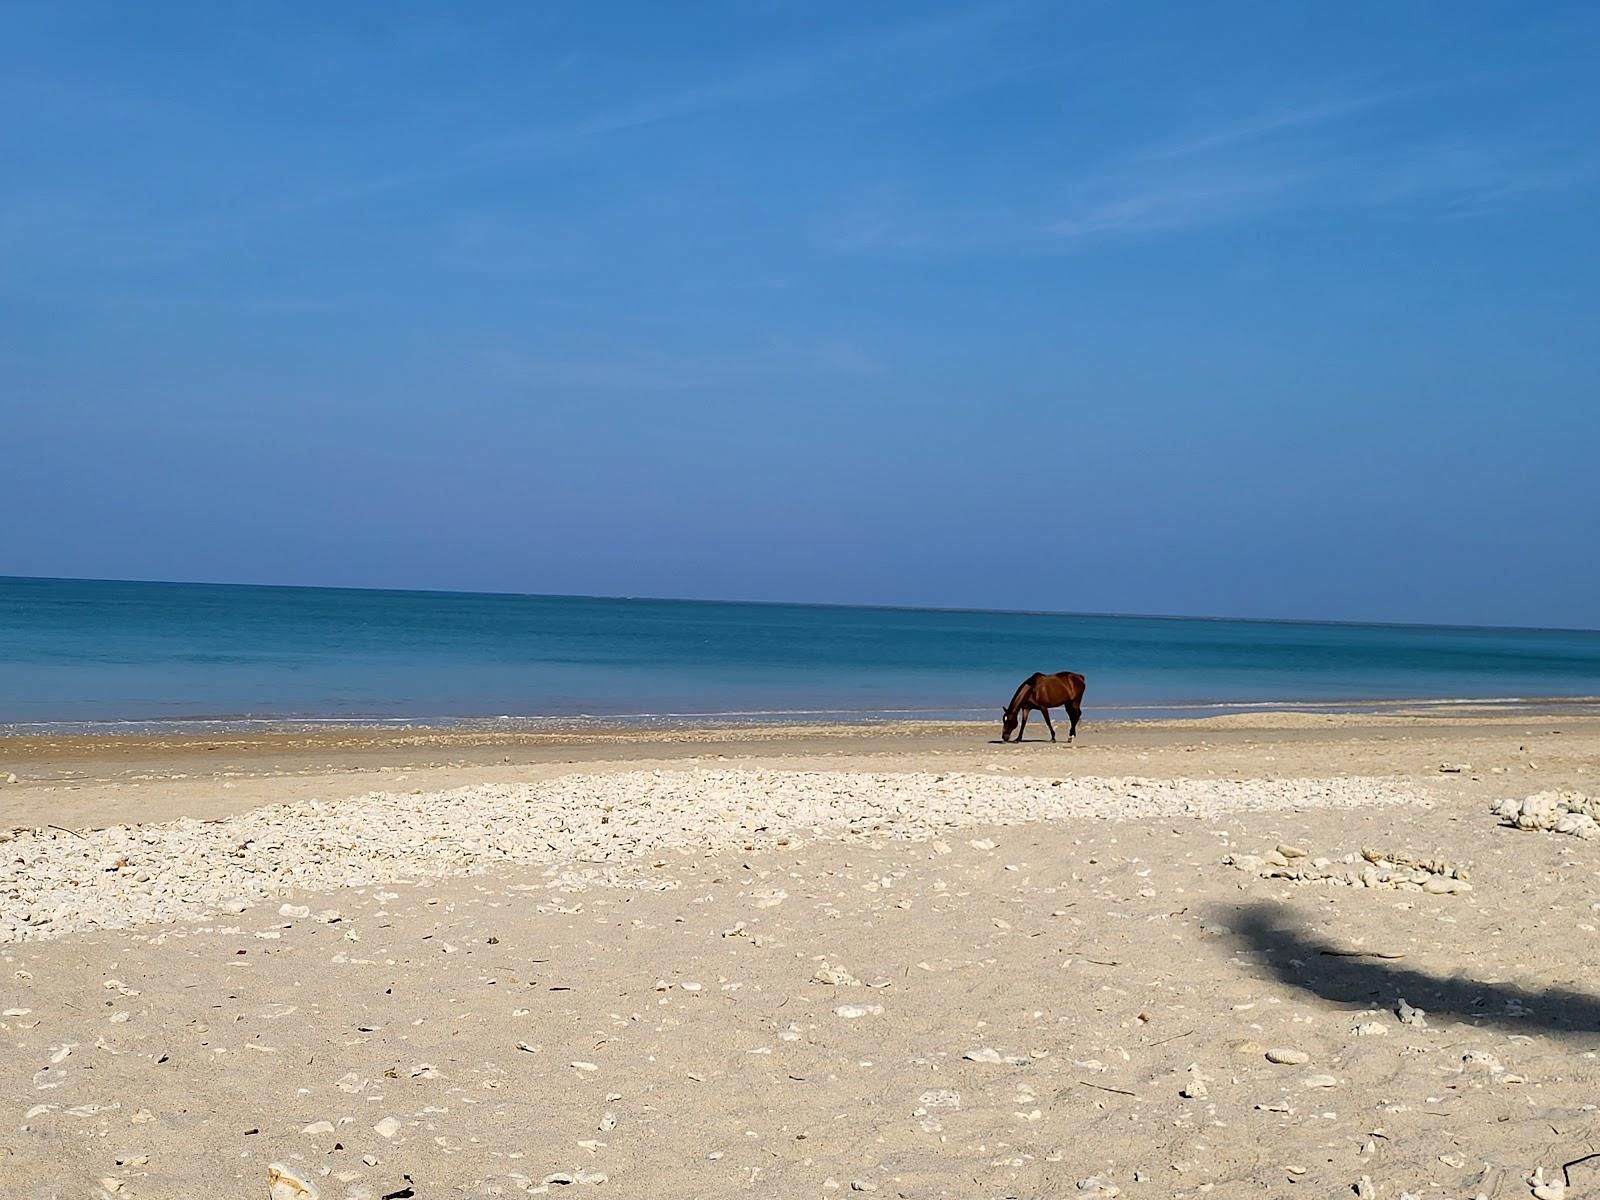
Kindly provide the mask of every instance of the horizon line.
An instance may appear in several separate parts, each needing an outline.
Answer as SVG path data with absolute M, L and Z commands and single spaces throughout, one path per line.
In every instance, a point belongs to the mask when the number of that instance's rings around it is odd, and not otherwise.
M 1596 634 L 1600 628 L 1414 621 L 1367 621 L 1335 618 L 1255 617 L 1201 614 L 1084 611 L 900 604 L 849 603 L 834 601 L 764 600 L 670 596 L 648 596 L 430 588 L 372 587 L 319 584 L 250 583 L 195 580 L 133 579 L 95 577 L 10 575 L 0 574 L 0 582 L 131 584 L 168 587 L 194 586 L 231 588 L 383 593 L 405 595 L 483 596 L 549 600 L 577 600 L 866 610 L 870 611 L 1159 620 L 1415 629 L 1437 629 Z

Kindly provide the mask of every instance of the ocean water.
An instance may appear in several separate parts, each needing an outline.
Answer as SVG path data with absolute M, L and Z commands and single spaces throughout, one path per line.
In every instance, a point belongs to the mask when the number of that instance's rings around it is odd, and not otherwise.
M 1382 700 L 1600 696 L 1600 632 L 1210 620 L 503 595 L 0 578 L 0 723 L 15 729 L 42 723 L 227 719 L 449 720 L 467 718 L 844 718 L 996 715 L 1019 681 L 1034 671 L 1076 670 L 1088 676 L 1085 713 L 1091 718 L 1259 704 L 1351 705 Z

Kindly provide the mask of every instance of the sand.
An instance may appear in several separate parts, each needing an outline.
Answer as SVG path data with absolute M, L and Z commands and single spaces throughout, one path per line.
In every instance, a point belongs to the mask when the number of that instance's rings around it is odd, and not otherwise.
M 1600 793 L 1600 725 L 1590 713 L 1246 720 L 1086 729 L 1077 746 L 992 746 L 988 728 L 696 732 L 691 738 L 334 744 L 340 733 L 206 750 L 191 742 L 11 746 L 0 766 L 0 830 L 0 911 L 0 1197 L 268 1197 L 269 1163 L 329 1196 L 1095 1196 L 1527 1196 L 1526 1177 L 1600 1150 L 1600 840 L 1508 823 L 1490 804 L 1545 792 Z M 1573 1198 L 1600 1187 L 1599 1161 L 1571 1167 Z

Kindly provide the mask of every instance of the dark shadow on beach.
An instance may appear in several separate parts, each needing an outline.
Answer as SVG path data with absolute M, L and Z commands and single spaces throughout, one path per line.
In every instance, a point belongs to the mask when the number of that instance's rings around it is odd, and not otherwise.
M 1239 947 L 1259 954 L 1262 973 L 1333 1003 L 1392 1009 L 1399 997 L 1437 1017 L 1446 1017 L 1523 1032 L 1588 1033 L 1600 1031 L 1600 996 L 1554 983 L 1548 988 L 1530 989 L 1509 983 L 1481 981 L 1459 976 L 1443 977 L 1377 957 L 1352 957 L 1357 948 L 1328 941 L 1305 930 L 1287 906 L 1264 901 L 1233 908 L 1218 908 L 1212 919 L 1230 928 Z M 1551 965 L 1581 971 L 1581 962 L 1556 962 Z

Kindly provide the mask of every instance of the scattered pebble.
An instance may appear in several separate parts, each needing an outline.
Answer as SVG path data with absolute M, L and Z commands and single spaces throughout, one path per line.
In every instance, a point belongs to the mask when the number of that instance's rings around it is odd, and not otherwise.
M 1503 824 L 1517 829 L 1550 831 L 1586 839 L 1600 837 L 1600 799 L 1572 790 L 1542 791 L 1521 801 L 1506 799 L 1490 805 L 1491 813 L 1501 818 Z
M 1268 1061 L 1278 1064 L 1291 1065 L 1299 1065 L 1308 1063 L 1310 1056 L 1307 1052 L 1296 1049 L 1275 1047 L 1265 1050 L 1265 1056 Z
M 1109 1200 L 1122 1194 L 1120 1188 L 1096 1175 L 1078 1181 L 1076 1185 L 1077 1191 L 1088 1200 Z
M 267 1172 L 268 1191 L 270 1200 L 320 1200 L 320 1191 L 314 1184 L 282 1163 L 275 1162 L 268 1165 Z
M 1547 1180 L 1542 1167 L 1537 1169 L 1526 1179 L 1535 1200 L 1564 1200 L 1566 1193 L 1566 1184 L 1563 1178 L 1553 1176 Z
M 833 1011 L 835 1015 L 845 1019 L 855 1019 L 869 1015 L 880 1015 L 884 1011 L 883 1006 L 878 1004 L 866 1005 L 858 1005 L 848 1004 L 835 1007 Z

